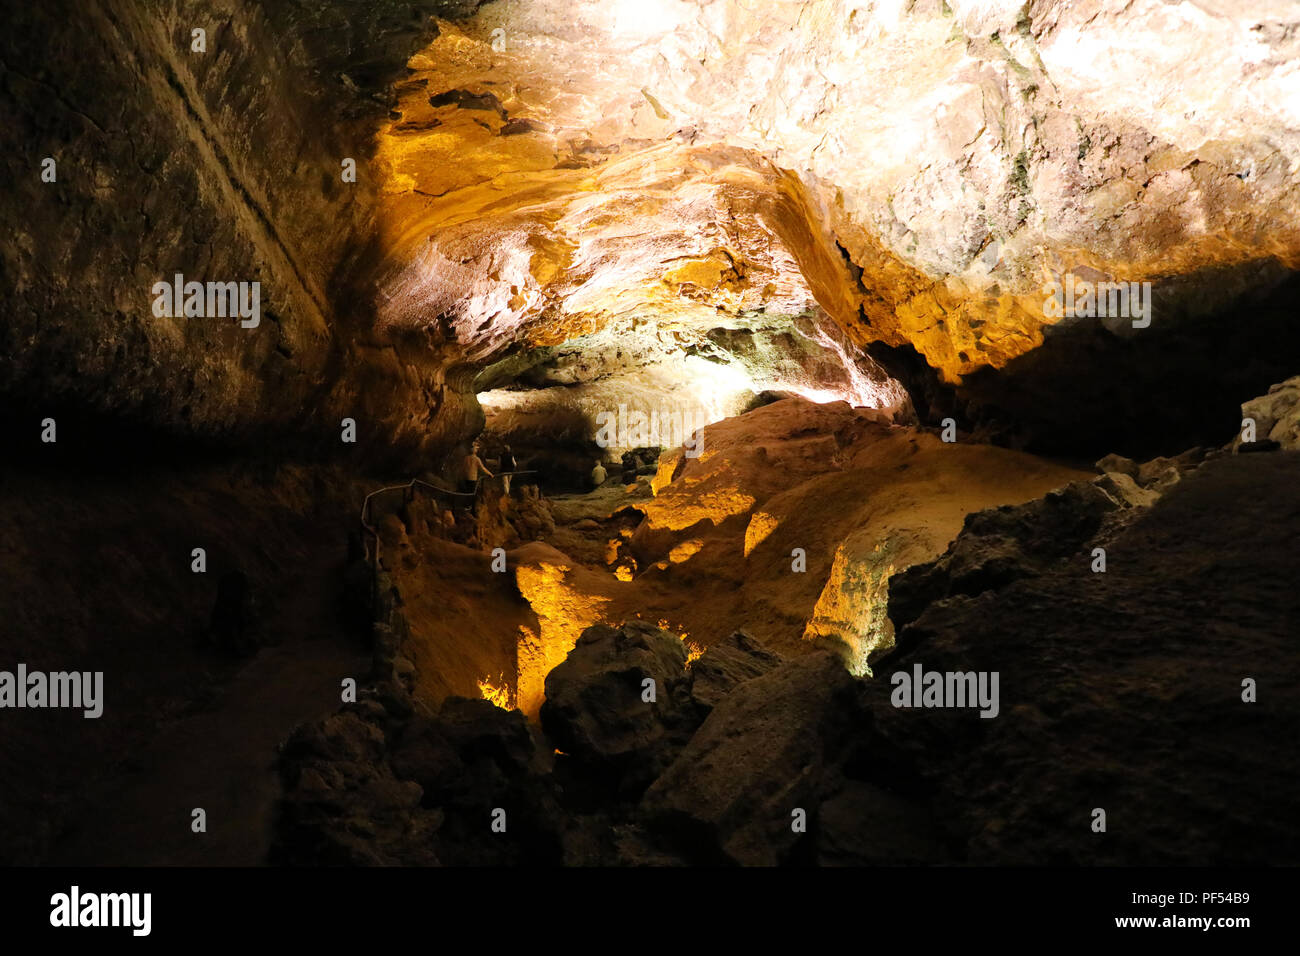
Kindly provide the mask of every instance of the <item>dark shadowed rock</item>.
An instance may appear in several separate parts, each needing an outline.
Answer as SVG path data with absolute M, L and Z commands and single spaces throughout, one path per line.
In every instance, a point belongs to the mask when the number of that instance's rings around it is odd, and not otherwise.
M 816 863 L 826 866 L 914 865 L 942 862 L 947 858 L 938 836 L 939 831 L 924 803 L 870 783 L 849 780 L 836 794 L 822 804 L 810 826 L 815 829 L 818 850 Z
M 1289 755 L 1300 728 L 1300 664 L 1295 653 L 1295 623 L 1300 617 L 1295 577 L 1300 507 L 1300 454 L 1282 452 L 1274 455 L 1223 456 L 1209 461 L 1177 482 L 1150 509 L 1137 509 L 1107 543 L 1108 571 L 1096 574 L 1076 555 L 1065 556 L 1000 589 L 934 601 L 899 637 L 900 652 L 885 660 L 862 697 L 875 718 L 863 724 L 864 765 L 876 754 L 892 754 L 882 779 L 919 777 L 912 790 L 938 824 L 953 862 L 1072 865 L 1238 865 L 1266 859 L 1278 863 L 1300 861 L 1300 829 L 1293 809 L 1300 801 L 1300 773 Z M 1000 713 L 984 720 L 971 710 L 892 707 L 888 677 L 919 663 L 927 670 L 999 673 Z M 1094 809 L 1107 812 L 1106 833 L 1093 832 Z M 1257 682 L 1257 702 L 1243 701 L 1243 680 Z
M 439 803 L 450 802 L 463 805 L 487 802 L 511 789 L 516 782 L 543 775 L 549 768 L 541 760 L 532 731 L 520 711 L 505 711 L 484 700 L 449 697 L 435 718 L 414 717 L 402 730 L 392 749 L 392 763 L 399 776 L 418 782 L 426 793 L 426 802 Z
M 225 572 L 219 580 L 208 633 L 210 643 L 217 651 L 232 656 L 246 656 L 254 653 L 263 642 L 265 637 L 259 613 L 258 600 L 248 576 L 239 570 Z
M 766 673 L 781 663 L 782 658 L 766 649 L 754 638 L 742 631 L 736 631 L 723 640 L 709 646 L 705 653 L 691 665 L 692 683 L 692 695 L 697 703 L 707 711 L 714 707 L 739 684 Z
M 559 751 L 591 773 L 615 782 L 620 793 L 633 795 L 640 792 L 670 762 L 700 722 L 700 715 L 690 695 L 691 675 L 686 669 L 687 654 L 680 637 L 637 620 L 618 628 L 599 625 L 586 629 L 565 661 L 546 675 L 544 701 L 540 712 L 541 726 Z M 654 681 L 654 702 L 643 699 L 647 680 Z
M 824 799 L 838 787 L 840 769 L 852 747 L 857 681 L 848 674 L 837 654 L 820 652 L 789 662 L 741 684 L 719 702 L 679 757 L 648 789 L 642 806 L 648 822 L 665 844 L 679 849 L 695 862 L 771 865 L 814 858 L 813 836 L 792 832 L 792 812 L 802 808 L 811 818 Z
M 311 865 L 353 864 L 368 865 L 495 865 L 556 864 L 562 860 L 562 824 L 544 757 L 522 713 L 504 711 L 485 701 L 449 697 L 436 717 L 417 716 L 404 709 L 394 712 L 381 696 L 369 696 L 325 720 L 299 728 L 282 749 L 281 772 L 285 790 L 277 832 L 275 861 Z M 504 812 L 505 832 L 491 830 L 496 812 Z
M 435 719 L 416 718 L 404 729 L 393 750 L 392 765 L 397 776 L 418 782 L 424 793 L 424 806 L 437 807 L 444 817 L 436 840 L 440 860 L 449 865 L 558 864 L 561 860 L 561 823 L 549 776 L 549 765 L 539 750 L 532 730 L 520 711 L 505 711 L 484 700 L 448 697 Z M 496 833 L 490 828 L 497 810 L 505 812 L 505 833 Z
M 1118 481 L 1132 487 L 1132 479 L 1116 471 L 1091 482 L 1075 482 L 1024 505 L 1005 506 L 968 515 L 961 532 L 945 554 L 934 561 L 916 565 L 890 579 L 889 614 L 897 635 L 931 603 L 952 595 L 975 595 L 1005 586 L 1036 571 L 1047 563 L 1071 554 L 1083 554 L 1083 545 L 1099 532 L 1106 516 L 1129 502 L 1117 491 L 1107 492 Z
M 421 809 L 422 790 L 417 783 L 398 779 L 384 759 L 385 744 L 383 731 L 369 719 L 367 708 L 349 708 L 321 721 L 298 728 L 282 748 L 280 768 L 284 788 L 272 857 L 276 863 L 306 865 L 374 865 L 398 863 L 425 865 L 439 862 L 429 839 L 442 820 L 439 812 Z

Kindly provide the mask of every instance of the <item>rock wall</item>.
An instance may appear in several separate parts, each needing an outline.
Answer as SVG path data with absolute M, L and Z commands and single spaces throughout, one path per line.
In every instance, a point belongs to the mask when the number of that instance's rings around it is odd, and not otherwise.
M 114 0 L 94 0 L 72 17 L 53 7 L 28 4 L 10 14 L 1 49 L 0 122 L 27 146 L 3 158 L 10 188 L 0 202 L 12 229 L 0 265 L 11 301 L 0 350 L 0 393 L 15 420 L 33 413 L 126 423 L 207 439 L 242 441 L 269 433 L 288 443 L 337 438 L 342 415 L 357 417 L 363 442 L 428 427 L 428 408 L 446 384 L 428 355 L 395 359 L 391 346 L 364 335 L 336 287 L 336 272 L 370 226 L 373 180 L 366 167 L 374 118 L 383 116 L 383 91 L 410 51 L 433 32 L 427 12 L 448 12 L 453 5 L 378 3 L 352 13 L 328 6 L 242 0 L 188 0 L 142 5 Z M 259 282 L 261 315 L 255 328 L 227 318 L 157 316 L 153 283 L 179 274 L 187 281 Z M 343 182 L 342 160 L 351 157 L 359 164 L 355 183 Z M 54 182 L 43 181 L 44 159 L 53 159 Z M 205 30 L 200 52 L 193 30 Z
M 477 372 L 508 355 L 649 319 L 693 349 L 743 314 L 816 315 L 895 365 L 924 418 L 952 413 L 1048 448 L 1081 394 L 1093 410 L 1086 451 L 1164 452 L 1225 434 L 1196 398 L 1211 380 L 1226 409 L 1294 371 L 1282 362 L 1298 343 L 1288 307 L 1300 258 L 1297 93 L 1294 14 L 1282 3 L 1241 12 L 1224 2 L 1120 3 L 811 0 L 612 3 L 589 0 L 375 3 L 358 10 L 274 0 L 172 0 L 145 8 L 119 0 L 93 0 L 76 21 L 36 6 L 13 14 L 4 41 L 0 119 L 30 146 L 3 159 L 12 188 L 0 202 L 15 231 L 0 263 L 14 305 L 3 331 L 0 391 L 15 422 L 58 412 L 219 440 L 333 443 L 343 416 L 357 419 L 360 442 L 406 461 L 451 445 L 483 422 L 470 391 Z M 179 273 L 192 280 L 260 282 L 262 321 L 254 330 L 225 319 L 155 317 L 152 284 Z M 1052 315 L 1045 305 L 1044 280 L 1152 282 L 1152 323 Z M 343 182 L 340 162 L 358 160 L 357 183 Z M 43 159 L 57 162 L 57 182 L 42 182 Z M 193 50 L 193 29 L 207 30 L 205 52 Z
M 889 609 L 899 640 L 871 680 L 857 680 L 824 648 L 785 659 L 746 633 L 733 633 L 689 660 L 677 634 L 638 623 L 590 627 L 546 677 L 540 736 L 517 714 L 453 696 L 436 711 L 409 713 L 390 699 L 369 699 L 299 730 L 284 757 L 287 813 L 277 835 L 282 855 L 291 862 L 639 865 L 1239 865 L 1300 859 L 1300 836 L 1292 813 L 1300 783 L 1287 743 L 1295 738 L 1300 690 L 1289 625 L 1299 610 L 1292 580 L 1300 457 L 1262 438 L 1256 448 L 1205 450 L 1140 465 L 1114 455 L 1098 463 L 1101 478 L 1071 483 L 1037 500 L 973 513 L 942 556 L 899 572 L 889 585 Z M 894 675 L 917 669 L 999 677 L 991 702 L 900 707 Z M 485 821 L 504 810 L 514 837 L 498 841 Z M 648 679 L 659 692 L 653 702 L 641 695 Z M 1093 829 L 1098 808 L 1106 812 L 1104 832 Z M 1283 387 L 1271 404 L 1290 406 Z
M 437 334 L 492 355 L 516 342 L 555 344 L 641 313 L 698 338 L 721 309 L 818 307 L 882 360 L 914 358 L 908 383 L 925 418 L 955 413 L 1013 440 L 1061 450 L 1060 428 L 1084 400 L 1092 412 L 1076 443 L 1089 454 L 1163 452 L 1228 436 L 1201 396 L 1215 380 L 1215 409 L 1229 408 L 1291 371 L 1279 358 L 1297 344 L 1286 314 L 1300 252 L 1300 169 L 1289 159 L 1298 140 L 1294 15 L 1282 4 L 1242 12 L 1221 3 L 909 3 L 818 0 L 604 3 L 587 0 L 500 0 L 441 36 L 411 61 L 394 116 L 380 134 L 379 159 L 385 170 L 379 321 L 401 327 L 434 324 Z M 1150 282 L 1150 327 L 1137 315 L 1056 315 L 1047 304 L 1047 282 Z

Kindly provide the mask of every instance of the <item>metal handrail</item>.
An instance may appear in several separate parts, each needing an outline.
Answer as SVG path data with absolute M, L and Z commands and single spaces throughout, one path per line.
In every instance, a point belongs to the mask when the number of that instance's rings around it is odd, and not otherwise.
M 363 529 L 370 534 L 374 542 L 373 563 L 378 566 L 380 559 L 380 537 L 377 531 L 368 520 L 371 499 L 377 495 L 397 490 L 411 491 L 418 485 L 442 494 L 459 498 L 477 498 L 477 492 L 460 492 L 438 486 L 418 478 L 412 478 L 409 482 L 403 485 L 386 486 L 370 492 L 364 499 L 360 514 L 360 523 Z M 494 478 L 537 473 L 532 469 L 508 472 L 500 472 L 490 477 Z

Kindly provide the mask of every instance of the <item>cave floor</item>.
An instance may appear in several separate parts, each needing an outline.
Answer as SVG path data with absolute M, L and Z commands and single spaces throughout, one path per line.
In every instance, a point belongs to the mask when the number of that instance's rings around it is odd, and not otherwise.
M 300 724 L 328 712 L 338 699 L 342 677 L 362 678 L 370 668 L 370 655 L 343 626 L 335 610 L 337 547 L 322 548 L 314 565 L 301 568 L 300 585 L 277 609 L 270 627 L 292 638 L 277 646 L 262 649 L 201 709 L 169 725 L 132 757 L 127 773 L 109 779 L 88 797 L 95 814 L 82 819 L 95 821 L 70 832 L 56 845 L 49 861 L 53 865 L 89 865 L 110 861 L 117 865 L 254 866 L 267 862 L 280 786 L 276 757 L 279 744 Z M 191 811 L 198 806 L 206 811 L 207 831 L 198 835 L 191 831 Z
M 870 647 L 887 641 L 883 590 L 892 572 L 943 552 L 970 512 L 1031 499 L 1087 473 L 1003 448 L 944 444 L 932 434 L 884 423 L 873 411 L 791 397 L 708 427 L 705 453 L 683 462 L 664 456 L 654 497 L 611 482 L 588 494 L 558 496 L 550 501 L 553 526 L 523 544 L 506 544 L 505 573 L 488 573 L 491 557 L 425 532 L 417 519 L 404 533 L 395 525 L 393 575 L 410 627 L 420 695 L 435 706 L 448 695 L 473 696 L 509 688 L 511 698 L 531 717 L 539 711 L 545 674 L 562 662 L 586 627 L 640 619 L 678 634 L 695 654 L 741 628 L 779 654 L 798 656 L 827 640 L 865 659 Z
M 370 667 L 370 651 L 339 614 L 347 531 L 355 525 L 356 503 L 374 483 L 331 468 L 217 462 L 191 467 L 124 459 L 122 465 L 49 472 L 3 471 L 0 539 L 5 543 L 0 591 L 6 626 L 0 631 L 0 654 L 35 668 L 104 671 L 103 715 L 88 721 L 79 712 L 13 711 L 0 740 L 0 823 L 9 836 L 3 852 L 11 862 L 109 865 L 152 864 L 250 865 L 265 862 L 278 786 L 274 766 L 277 746 L 298 724 L 336 709 L 343 676 L 363 680 Z M 219 578 L 233 568 L 246 574 L 258 597 L 257 624 L 265 644 L 251 657 L 231 658 L 204 643 Z M 207 813 L 207 833 L 191 832 L 191 811 L 201 806 Z M 206 547 L 207 572 L 194 573 L 190 551 Z M 17 826 L 21 819 L 41 819 L 41 826 Z

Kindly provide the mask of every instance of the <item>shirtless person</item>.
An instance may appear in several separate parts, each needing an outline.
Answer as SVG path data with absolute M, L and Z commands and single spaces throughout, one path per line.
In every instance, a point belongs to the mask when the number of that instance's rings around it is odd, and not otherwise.
M 478 453 L 482 447 L 476 441 L 471 450 L 465 457 L 463 461 L 464 476 L 461 491 L 468 493 L 476 492 L 480 471 L 488 477 L 494 477 L 480 458 Z

